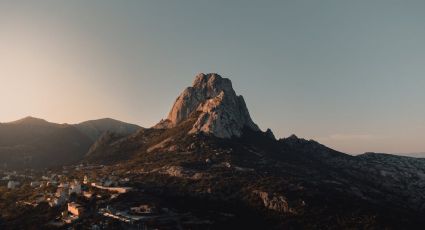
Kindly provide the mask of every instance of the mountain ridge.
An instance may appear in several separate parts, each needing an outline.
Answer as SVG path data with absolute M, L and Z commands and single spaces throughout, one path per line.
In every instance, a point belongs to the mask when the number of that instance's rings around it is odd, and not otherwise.
M 111 131 L 124 136 L 135 132 L 142 127 L 107 118 L 88 121 L 73 125 L 69 124 L 61 124 L 49 122 L 43 119 L 29 116 L 12 122 L 0 123 L 0 158 L 1 162 L 9 167 L 37 167 L 50 167 L 76 163 L 82 159 L 92 145 L 104 132 Z
M 54 124 L 43 119 L 30 116 L 27 116 L 23 118 L 15 121 L 9 122 L 8 123 L 11 124 L 22 124 L 31 125 L 36 124 L 40 125 L 47 124 Z M 6 123 L 4 123 L 4 124 L 8 124 Z
M 103 118 L 99 119 L 91 120 L 72 125 L 90 137 L 94 141 L 98 139 L 104 132 L 111 131 L 121 135 L 125 135 L 133 133 L 142 128 L 138 125 L 127 123 L 117 120 L 110 118 Z

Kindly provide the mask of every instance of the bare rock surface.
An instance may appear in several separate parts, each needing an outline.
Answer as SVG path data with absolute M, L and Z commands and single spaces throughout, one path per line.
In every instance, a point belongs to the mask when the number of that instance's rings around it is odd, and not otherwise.
M 290 212 L 290 209 L 287 201 L 285 197 L 281 195 L 273 195 L 267 192 L 261 191 L 254 191 L 255 195 L 256 193 L 262 201 L 265 207 L 268 209 L 283 213 L 287 213 Z
M 243 128 L 248 128 L 257 131 L 261 131 L 258 127 L 252 120 L 244 100 L 242 96 L 236 95 L 230 80 L 214 73 L 206 74 L 202 73 L 196 76 L 193 86 L 185 89 L 177 99 L 168 115 L 167 119 L 160 122 L 153 128 L 171 128 L 175 127 L 195 113 L 199 114 L 197 120 L 193 126 L 189 133 L 198 133 L 200 132 L 222 138 L 241 137 Z

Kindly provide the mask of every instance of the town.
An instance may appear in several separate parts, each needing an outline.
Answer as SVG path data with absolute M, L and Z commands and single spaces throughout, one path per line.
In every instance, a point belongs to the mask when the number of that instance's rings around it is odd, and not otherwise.
M 93 172 L 101 172 L 106 167 L 102 165 L 82 165 L 62 167 L 62 169 L 37 171 L 33 170 L 27 170 L 21 171 L 0 169 L 0 194 L 10 194 L 14 196 L 14 203 L 10 203 L 8 207 L 1 207 L 3 211 L 0 214 L 0 228 L 2 219 L 11 218 L 4 210 L 13 209 L 32 210 L 42 207 L 46 213 L 50 213 L 50 217 L 45 227 L 54 228 L 63 228 L 67 226 L 91 226 L 91 229 L 101 229 L 114 227 L 130 229 L 150 229 L 160 227 L 164 229 L 180 227 L 185 222 L 196 223 L 196 218 L 187 213 L 179 213 L 167 207 L 160 205 L 156 198 L 147 194 L 140 188 L 133 187 L 130 177 L 117 176 L 113 173 L 98 174 Z M 126 173 L 131 176 L 131 171 Z

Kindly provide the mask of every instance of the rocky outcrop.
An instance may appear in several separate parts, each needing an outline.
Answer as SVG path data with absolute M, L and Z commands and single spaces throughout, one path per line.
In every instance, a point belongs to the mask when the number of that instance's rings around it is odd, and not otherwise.
M 345 166 L 344 169 L 346 173 L 378 186 L 380 190 L 389 191 L 385 193 L 385 198 L 389 202 L 394 203 L 398 201 L 402 207 L 403 206 L 424 212 L 425 212 L 425 159 L 419 159 L 410 157 L 398 156 L 388 154 L 372 153 L 367 153 L 356 156 L 354 160 L 340 163 Z M 393 196 L 389 195 L 390 192 L 398 195 Z
M 86 155 L 88 156 L 92 154 L 101 148 L 107 148 L 110 143 L 111 145 L 111 142 L 119 139 L 123 137 L 123 136 L 113 132 L 107 131 L 102 134 L 90 148 Z
M 291 212 L 291 209 L 290 209 L 287 201 L 286 198 L 280 195 L 273 195 L 267 192 L 261 191 L 254 191 L 254 195 L 256 193 L 261 200 L 266 208 L 272 210 L 282 213 L 287 213 Z
M 265 135 L 271 139 L 276 140 L 276 138 L 274 134 L 271 129 L 267 129 L 265 133 Z
M 160 174 L 167 175 L 171 177 L 175 177 L 188 179 L 195 180 L 199 180 L 205 177 L 204 173 L 200 172 L 195 172 L 197 171 L 192 170 L 179 166 L 165 166 L 159 169 L 155 169 L 150 173 L 155 172 L 159 172 Z
M 175 127 L 197 112 L 199 114 L 195 123 L 189 133 L 198 133 L 200 132 L 222 138 L 241 137 L 243 128 L 248 128 L 255 131 L 261 131 L 258 127 L 252 120 L 244 100 L 242 96 L 238 96 L 233 89 L 231 81 L 227 78 L 223 78 L 219 75 L 214 73 L 208 74 L 200 74 L 196 76 L 193 86 L 185 89 L 182 94 L 178 97 L 171 110 L 166 120 L 163 120 L 153 128 L 170 128 Z

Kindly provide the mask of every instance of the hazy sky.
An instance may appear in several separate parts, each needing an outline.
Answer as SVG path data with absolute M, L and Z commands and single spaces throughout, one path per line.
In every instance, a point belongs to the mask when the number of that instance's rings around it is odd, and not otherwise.
M 301 137 L 312 138 L 338 150 L 353 153 L 369 151 L 397 153 L 398 152 L 425 152 L 425 1 L 391 0 L 347 0 L 323 1 L 283 0 L 270 1 L 192 0 L 109 1 L 105 0 L 37 1 L 1 0 L 0 8 L 0 122 L 11 121 L 30 115 L 56 122 L 74 123 L 89 119 L 111 117 L 148 127 L 165 117 L 178 94 L 193 81 L 195 74 L 202 72 L 217 72 L 231 79 L 238 94 L 244 95 L 253 118 L 262 129 L 271 128 L 279 138 L 294 133 Z

